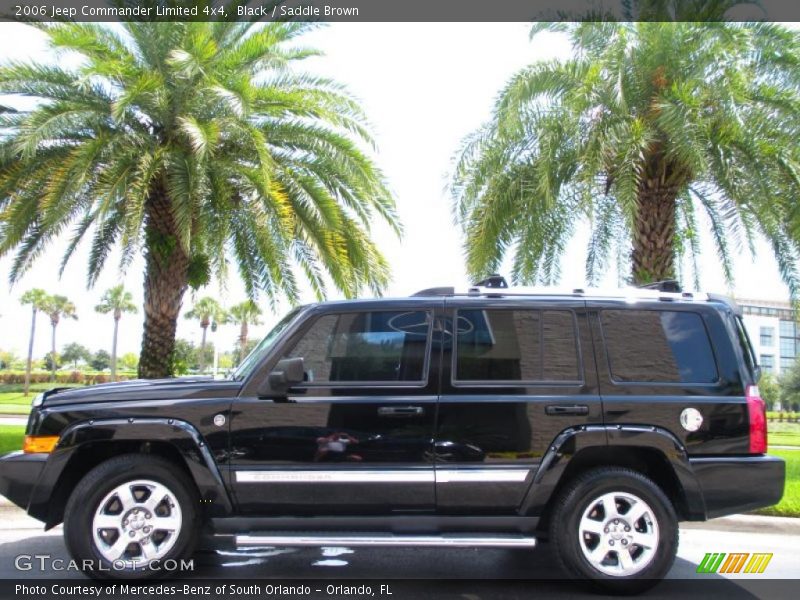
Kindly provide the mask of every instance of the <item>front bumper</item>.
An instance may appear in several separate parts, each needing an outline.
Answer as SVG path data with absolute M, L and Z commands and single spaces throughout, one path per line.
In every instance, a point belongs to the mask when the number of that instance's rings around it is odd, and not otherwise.
M 27 510 L 35 486 L 47 460 L 49 454 L 25 454 L 21 450 L 0 456 L 0 495 L 4 496 L 19 507 Z
M 782 459 L 767 455 L 733 457 L 706 457 L 690 458 L 690 462 L 703 493 L 706 511 L 706 518 L 714 518 L 771 506 L 778 503 L 783 496 L 785 480 L 785 463 Z

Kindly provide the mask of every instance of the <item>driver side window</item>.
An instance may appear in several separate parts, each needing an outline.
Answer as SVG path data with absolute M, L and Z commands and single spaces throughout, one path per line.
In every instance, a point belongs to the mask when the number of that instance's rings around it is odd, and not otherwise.
M 303 357 L 307 384 L 384 382 L 422 382 L 426 379 L 427 355 L 431 318 L 428 311 L 375 311 L 331 314 L 319 317 L 284 358 Z

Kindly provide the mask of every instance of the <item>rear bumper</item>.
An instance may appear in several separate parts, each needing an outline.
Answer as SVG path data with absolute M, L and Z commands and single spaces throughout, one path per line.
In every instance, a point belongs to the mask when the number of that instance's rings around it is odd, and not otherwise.
M 714 457 L 690 458 L 690 463 L 701 488 L 706 508 L 706 518 L 714 518 L 744 512 L 777 504 L 783 496 L 785 479 L 785 464 L 782 459 L 767 455 L 736 457 Z
M 21 451 L 16 451 L 0 457 L 0 495 L 4 496 L 19 507 L 27 510 L 34 488 L 49 455 L 45 454 L 26 454 Z

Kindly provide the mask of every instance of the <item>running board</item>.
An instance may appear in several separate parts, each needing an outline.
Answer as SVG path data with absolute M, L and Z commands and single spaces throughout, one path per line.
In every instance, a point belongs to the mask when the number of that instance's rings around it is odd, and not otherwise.
M 285 535 L 236 535 L 235 540 L 237 546 L 352 546 L 365 547 L 411 546 L 446 547 L 484 547 L 507 548 L 532 548 L 536 546 L 536 538 L 521 536 L 500 536 L 426 535 L 307 535 L 303 534 Z

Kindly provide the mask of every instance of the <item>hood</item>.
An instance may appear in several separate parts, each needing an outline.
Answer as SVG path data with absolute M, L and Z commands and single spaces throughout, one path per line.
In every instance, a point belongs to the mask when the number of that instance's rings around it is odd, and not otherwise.
M 89 402 L 104 402 L 137 400 L 182 399 L 208 397 L 227 397 L 236 395 L 242 383 L 229 380 L 216 380 L 209 376 L 192 376 L 166 379 L 146 380 L 134 380 L 103 384 L 79 388 L 54 388 L 44 393 L 43 407 L 58 406 L 68 404 L 81 404 Z

